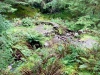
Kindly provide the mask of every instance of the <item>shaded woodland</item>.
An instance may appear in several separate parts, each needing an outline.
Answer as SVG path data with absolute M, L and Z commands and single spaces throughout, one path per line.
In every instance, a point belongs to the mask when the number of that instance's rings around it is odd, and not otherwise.
M 100 75 L 100 0 L 0 0 L 0 75 Z

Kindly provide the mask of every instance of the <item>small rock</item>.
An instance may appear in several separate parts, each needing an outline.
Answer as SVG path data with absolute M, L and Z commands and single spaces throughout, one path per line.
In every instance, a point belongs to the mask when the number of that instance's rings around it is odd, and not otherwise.
M 70 36 L 71 34 L 70 33 L 66 33 L 66 36 Z
M 85 69 L 89 66 L 87 64 L 83 64 L 78 67 L 81 69 Z
M 45 42 L 44 46 L 47 47 L 49 47 L 49 43 L 47 42 Z
M 77 37 L 80 35 L 78 33 L 74 33 L 74 36 Z

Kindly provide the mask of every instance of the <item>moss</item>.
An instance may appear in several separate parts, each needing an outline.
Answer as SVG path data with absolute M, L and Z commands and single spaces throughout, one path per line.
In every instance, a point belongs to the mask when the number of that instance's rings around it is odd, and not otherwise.
M 79 40 L 84 41 L 88 39 L 99 40 L 99 38 L 98 37 L 87 34 L 83 34 L 82 36 L 81 34 L 81 39 Z
M 64 10 L 62 11 L 50 14 L 42 14 L 44 17 L 45 18 L 49 19 L 56 18 L 66 19 L 71 20 L 72 14 L 68 11 Z
M 19 5 L 13 7 L 17 9 L 18 10 L 13 13 L 3 13 L 9 17 L 7 17 L 8 19 L 19 18 L 30 17 L 34 17 L 37 12 L 39 12 L 39 10 L 34 8 L 34 9 L 29 6 Z
M 66 12 L 66 10 L 62 10 L 62 11 L 50 14 L 44 14 L 40 13 L 40 10 L 36 8 L 33 8 L 29 6 L 21 5 L 15 5 L 17 6 L 12 6 L 17 9 L 14 13 L 9 12 L 11 13 L 6 12 L 8 13 L 2 13 L 8 16 L 7 19 L 19 18 L 32 17 L 32 18 L 37 16 L 37 12 L 38 13 L 40 14 L 39 19 L 40 20 L 48 19 L 47 20 L 49 19 L 56 18 L 66 19 L 71 20 L 72 16 L 73 17 L 71 13 L 67 10 Z

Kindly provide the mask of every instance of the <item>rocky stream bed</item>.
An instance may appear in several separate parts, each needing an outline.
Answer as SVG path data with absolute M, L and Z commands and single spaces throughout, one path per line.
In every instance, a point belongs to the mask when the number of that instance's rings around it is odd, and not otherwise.
M 81 38 L 80 36 L 88 33 L 85 31 L 81 31 L 81 30 L 77 32 L 72 31 L 68 29 L 65 27 L 61 26 L 58 24 L 51 22 L 41 22 L 36 26 L 35 30 L 45 36 L 48 37 L 52 36 L 52 39 L 47 41 L 47 43 L 46 41 L 44 45 L 49 47 L 50 46 L 53 44 L 61 43 L 65 43 L 68 44 L 69 43 L 82 48 L 89 48 L 89 49 L 94 47 L 94 46 L 98 44 L 98 41 L 94 39 L 93 38 L 88 36 L 89 37 L 82 36 Z M 59 31 L 61 31 L 61 35 L 60 32 Z

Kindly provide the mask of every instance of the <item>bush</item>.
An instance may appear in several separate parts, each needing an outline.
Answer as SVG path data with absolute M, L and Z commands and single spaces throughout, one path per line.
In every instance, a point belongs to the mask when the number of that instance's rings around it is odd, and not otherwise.
M 11 22 L 5 19 L 4 16 L 3 17 L 0 13 L 0 34 L 3 30 L 4 31 L 10 28 L 11 26 Z
M 9 48 L 10 44 L 10 43 L 6 37 L 7 35 L 6 34 L 6 30 L 10 28 L 12 26 L 10 21 L 7 20 L 3 17 L 5 16 L 0 15 L 0 61 L 1 59 L 0 64 L 0 70 L 2 68 L 6 68 L 9 64 L 10 66 L 10 62 L 11 63 L 13 59 L 12 58 L 11 51 L 12 51 L 10 47 Z
M 10 47 L 10 43 L 3 34 L 1 38 L 0 36 L 0 61 L 1 59 L 0 64 L 0 69 L 7 68 L 8 64 L 9 66 L 13 60 L 13 58 L 11 54 L 12 50 Z
M 23 19 L 22 20 L 22 25 L 26 27 L 34 25 L 32 18 L 28 17 L 27 17 Z
M 16 50 L 20 51 L 23 55 L 24 57 L 22 58 L 27 57 L 28 57 L 32 55 L 32 51 L 36 49 L 32 48 L 30 49 L 29 47 L 31 46 L 29 45 L 39 47 L 36 45 L 40 45 L 39 48 L 43 46 L 42 45 L 46 39 L 45 37 L 38 33 L 33 30 L 33 28 L 27 28 L 27 29 L 26 31 L 26 27 L 21 27 L 23 28 L 19 27 L 21 28 L 18 27 L 14 27 L 16 28 L 13 28 L 9 30 L 8 30 L 4 33 L 1 35 L 0 40 L 0 61 L 1 59 L 0 64 L 0 69 L 7 68 L 10 64 L 14 63 L 15 65 L 14 69 L 16 66 L 17 68 L 18 63 L 17 62 L 17 66 L 14 60 L 15 59 L 17 58 L 14 56 L 15 54 L 14 53 L 16 53 L 15 49 Z M 36 43 L 33 42 L 35 41 Z M 14 54 L 13 56 L 12 54 L 13 54 Z

